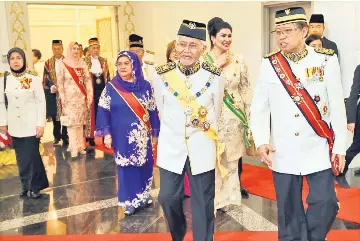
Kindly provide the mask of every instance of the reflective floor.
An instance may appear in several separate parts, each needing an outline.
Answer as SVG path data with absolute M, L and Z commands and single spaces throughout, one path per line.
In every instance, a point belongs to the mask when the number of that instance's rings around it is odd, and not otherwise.
M 116 167 L 111 156 L 98 151 L 94 153 L 74 159 L 70 158 L 69 153 L 61 146 L 55 148 L 52 144 L 51 129 L 51 125 L 46 128 L 47 135 L 42 139 L 45 149 L 43 158 L 51 188 L 44 190 L 44 195 L 39 199 L 35 200 L 27 198 L 22 199 L 18 195 L 20 188 L 20 183 L 16 167 L 9 166 L 1 169 L 2 175 L 0 181 L 0 235 L 51 234 L 96 234 L 129 233 L 160 232 L 169 232 L 161 209 L 157 201 L 159 182 L 158 170 L 154 169 L 154 183 L 152 193 L 155 201 L 153 205 L 140 211 L 131 217 L 125 217 L 122 209 L 117 207 L 117 188 Z M 256 196 L 250 195 L 249 199 L 243 199 L 241 207 L 233 207 L 226 213 L 218 212 L 216 218 L 216 231 L 277 231 L 276 202 Z M 359 229 L 360 225 L 337 219 L 332 228 L 337 229 Z M 192 230 L 190 199 L 185 199 L 184 204 L 188 222 L 188 230 Z M 351 169 L 348 174 L 348 179 L 352 185 L 360 187 L 360 177 L 354 177 L 353 173 L 354 169 Z M 247 158 L 244 162 L 260 165 L 257 160 Z

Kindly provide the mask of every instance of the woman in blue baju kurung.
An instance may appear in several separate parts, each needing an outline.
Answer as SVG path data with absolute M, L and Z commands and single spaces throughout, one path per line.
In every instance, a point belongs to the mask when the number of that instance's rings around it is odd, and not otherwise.
M 118 179 L 118 204 L 125 208 L 125 214 L 130 215 L 134 214 L 136 210 L 152 203 L 152 198 L 150 194 L 153 178 L 153 167 L 154 163 L 153 152 L 153 147 L 156 145 L 160 127 L 160 123 L 150 83 L 144 79 L 140 62 L 136 54 L 127 51 L 123 51 L 118 54 L 116 63 L 117 71 L 116 75 L 106 86 L 102 93 L 99 103 L 96 124 L 96 136 L 104 136 L 104 144 L 109 148 L 113 147 L 115 161 L 117 165 Z

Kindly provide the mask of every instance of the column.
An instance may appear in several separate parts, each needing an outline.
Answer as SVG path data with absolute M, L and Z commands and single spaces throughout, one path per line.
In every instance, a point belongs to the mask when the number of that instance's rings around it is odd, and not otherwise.
M 28 13 L 27 2 L 9 1 L 0 3 L 6 5 L 6 18 L 7 28 L 8 44 L 6 52 L 11 48 L 16 47 L 22 48 L 26 52 L 27 66 L 29 69 L 33 68 L 32 58 L 32 54 L 30 40 L 30 30 L 28 17 Z
M 8 69 L 7 57 L 6 56 L 9 49 L 9 37 L 8 30 L 7 19 L 6 2 L 0 2 L 0 50 L 0 72 L 3 72 Z

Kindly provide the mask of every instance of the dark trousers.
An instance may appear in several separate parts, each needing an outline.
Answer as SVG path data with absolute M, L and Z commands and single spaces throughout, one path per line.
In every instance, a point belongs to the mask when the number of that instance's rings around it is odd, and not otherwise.
M 94 99 L 94 109 L 95 123 L 96 125 L 96 120 L 98 108 L 98 104 L 99 102 L 100 96 L 95 96 Z M 95 146 L 95 143 L 94 138 L 86 138 L 86 142 L 89 142 L 91 146 Z
M 305 176 L 310 189 L 306 201 L 309 207 L 305 213 L 302 198 L 303 176 L 285 174 L 273 172 L 273 178 L 276 190 L 278 213 L 278 235 L 279 241 L 324 241 L 326 236 L 334 222 L 339 209 L 338 202 L 335 191 L 334 182 L 334 176 L 331 169 L 322 171 Z
M 181 175 L 170 172 L 164 169 L 160 168 L 160 182 L 159 201 L 166 217 L 173 241 L 182 241 L 186 233 L 186 219 L 183 208 L 184 186 L 184 177 L 186 171 L 189 179 L 190 185 L 192 216 L 192 221 L 193 237 L 195 241 L 213 241 L 214 225 L 214 208 L 215 186 L 215 170 L 193 176 L 191 173 L 189 161 L 187 159 L 184 171 Z
M 356 155 L 360 153 L 360 113 L 359 108 L 360 106 L 358 106 L 356 123 L 355 124 L 355 128 L 354 132 L 353 141 L 351 145 L 347 150 L 345 159 L 346 161 L 345 165 L 344 172 L 339 175 L 344 176 L 348 170 L 350 164 Z
M 52 116 L 53 126 L 53 133 L 54 139 L 58 141 L 63 140 L 64 142 L 68 142 L 68 140 L 67 127 L 65 126 L 61 126 L 61 122 L 56 120 L 56 116 Z
M 241 157 L 238 162 L 238 175 L 240 179 L 241 177 L 241 176 L 243 169 L 243 161 L 242 157 Z
M 17 164 L 23 190 L 28 190 L 32 191 L 37 192 L 50 186 L 49 185 L 46 173 L 39 150 L 40 139 L 34 136 L 29 137 L 24 137 L 22 138 L 12 137 L 14 149 L 16 154 Z

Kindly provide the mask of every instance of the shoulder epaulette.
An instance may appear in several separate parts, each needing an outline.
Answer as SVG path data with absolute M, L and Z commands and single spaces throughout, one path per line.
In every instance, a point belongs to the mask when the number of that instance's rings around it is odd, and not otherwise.
M 99 58 L 99 62 L 100 61 L 106 62 L 108 60 L 104 57 L 99 56 L 98 60 Z
M 162 65 L 156 67 L 155 69 L 157 73 L 158 74 L 160 75 L 165 73 L 176 68 L 176 63 L 174 62 L 169 62 L 169 63 Z
M 4 77 L 5 73 L 1 72 L 0 73 L 0 77 Z
M 155 52 L 150 50 L 146 50 L 147 53 L 154 55 L 155 53 Z
M 28 69 L 26 72 L 29 74 L 36 76 L 38 76 L 38 73 L 33 69 Z
M 264 58 L 269 58 L 269 57 L 274 55 L 280 52 L 280 50 L 279 50 L 277 51 L 276 51 L 269 53 L 265 55 L 264 54 Z
M 212 64 L 207 61 L 204 61 L 202 64 L 202 68 L 216 75 L 220 76 L 222 71 L 222 69 Z
M 149 61 L 145 61 L 143 62 L 149 65 L 154 65 L 154 62 Z
M 322 54 L 330 55 L 330 56 L 334 55 L 335 51 L 331 49 L 323 48 L 318 48 L 314 49 L 315 51 L 316 52 Z

